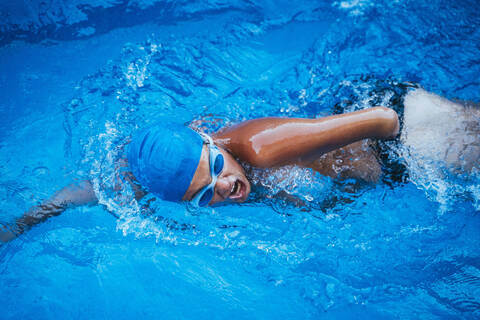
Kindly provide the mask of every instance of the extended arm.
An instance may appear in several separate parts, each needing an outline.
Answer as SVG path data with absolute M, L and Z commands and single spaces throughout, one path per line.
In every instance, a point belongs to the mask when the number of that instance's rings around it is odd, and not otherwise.
M 9 227 L 0 225 L 0 241 L 5 242 L 11 240 L 21 234 L 27 229 L 53 216 L 57 216 L 67 209 L 79 206 L 93 204 L 97 204 L 97 199 L 89 181 L 83 181 L 77 184 L 72 184 L 64 188 L 59 191 L 49 199 L 45 201 L 41 204 L 33 207 L 16 220 L 13 226 Z
M 58 216 L 65 210 L 80 206 L 97 204 L 98 200 L 93 189 L 90 181 L 85 180 L 78 183 L 69 185 L 65 187 L 56 193 L 50 198 L 39 205 L 33 207 L 23 214 L 23 216 L 17 219 L 13 225 L 8 227 L 0 223 L 0 242 L 6 242 L 15 238 L 31 227 L 44 221 L 53 216 Z M 146 192 L 140 187 L 131 173 L 127 171 L 122 175 L 130 185 L 135 194 L 135 199 L 139 200 L 145 196 Z M 121 188 L 121 179 L 115 188 Z M 121 166 L 127 166 L 127 163 L 122 163 Z
M 226 129 L 215 136 L 215 140 L 226 149 L 242 160 L 258 167 L 272 167 L 295 163 L 306 164 L 312 162 L 325 153 L 366 138 L 375 138 L 384 139 L 393 137 L 398 134 L 399 126 L 398 117 L 394 110 L 383 107 L 375 107 L 359 111 L 316 119 L 290 118 L 264 118 L 247 121 Z

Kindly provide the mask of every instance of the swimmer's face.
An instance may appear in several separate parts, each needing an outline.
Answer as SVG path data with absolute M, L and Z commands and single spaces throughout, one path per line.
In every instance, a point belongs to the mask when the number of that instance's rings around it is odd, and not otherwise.
M 224 158 L 224 167 L 216 182 L 214 195 L 209 204 L 210 205 L 228 200 L 238 202 L 242 202 L 246 200 L 250 192 L 251 188 L 250 184 L 246 177 L 245 172 L 241 165 L 226 151 L 222 148 L 218 147 Z M 201 158 L 191 183 L 183 198 L 186 201 L 191 200 L 196 194 L 200 190 L 211 182 L 212 178 L 210 173 L 209 158 L 209 152 L 208 145 L 204 143 L 202 150 Z

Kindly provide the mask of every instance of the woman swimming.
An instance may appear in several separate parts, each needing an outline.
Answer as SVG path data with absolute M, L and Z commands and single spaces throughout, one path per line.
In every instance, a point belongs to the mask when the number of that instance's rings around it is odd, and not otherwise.
M 375 183 L 381 175 L 381 166 L 373 148 L 360 148 L 363 139 L 390 139 L 398 135 L 400 127 L 397 112 L 381 106 L 358 111 L 316 119 L 288 118 L 263 118 L 246 121 L 208 136 L 181 125 L 172 123 L 159 123 L 143 129 L 132 138 L 127 154 L 129 171 L 123 177 L 132 185 L 137 199 L 142 198 L 147 191 L 162 199 L 170 201 L 189 201 L 192 206 L 204 206 L 226 201 L 242 202 L 248 198 L 251 188 L 243 167 L 236 159 L 256 167 L 267 168 L 293 164 L 311 168 L 323 174 L 337 178 L 355 178 Z M 463 137 L 478 134 L 478 125 L 464 125 L 477 119 L 478 111 L 447 100 L 420 89 L 410 91 L 405 97 L 404 126 L 400 136 L 401 142 L 421 156 L 432 157 L 433 150 L 440 160 L 467 170 L 472 168 L 480 155 L 480 148 L 474 144 L 457 152 L 467 141 Z M 94 204 L 98 201 L 89 180 L 79 184 L 71 185 L 61 190 L 43 204 L 34 207 L 17 220 L 14 226 L 0 231 L 0 240 L 7 241 L 22 233 L 25 229 L 75 206 Z M 441 123 L 451 121 L 451 114 L 455 115 L 456 130 L 450 130 L 447 144 L 443 138 L 445 126 Z M 345 170 L 332 170 L 340 155 Z

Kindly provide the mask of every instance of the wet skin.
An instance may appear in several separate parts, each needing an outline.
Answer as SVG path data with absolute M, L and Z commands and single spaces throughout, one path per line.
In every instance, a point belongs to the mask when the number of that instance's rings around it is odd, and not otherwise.
M 250 183 L 246 177 L 243 167 L 234 159 L 232 155 L 223 149 L 218 147 L 224 158 L 224 167 L 216 182 L 214 195 L 209 205 L 225 201 L 243 202 L 247 199 L 251 189 Z M 208 146 L 204 143 L 199 164 L 197 168 L 191 183 L 182 200 L 186 201 L 191 200 L 197 192 L 210 183 L 212 179 L 210 172 L 209 161 L 209 153 Z
M 226 129 L 214 136 L 220 145 L 240 159 L 254 166 L 262 168 L 269 168 L 292 164 L 307 166 L 324 154 L 350 144 L 367 138 L 386 139 L 394 137 L 398 134 L 399 128 L 398 116 L 394 110 L 383 107 L 374 107 L 368 109 L 337 115 L 314 119 L 269 117 L 246 121 Z
M 345 114 L 316 119 L 290 118 L 264 118 L 247 121 L 227 129 L 215 135 L 215 141 L 225 158 L 225 166 L 216 183 L 214 196 L 210 204 L 214 204 L 226 200 L 245 201 L 250 191 L 250 185 L 241 166 L 226 150 L 254 166 L 266 168 L 292 164 L 310 167 L 322 173 L 329 170 L 318 170 L 318 163 L 312 163 L 322 155 L 366 138 L 378 138 L 383 139 L 393 137 L 398 134 L 399 126 L 397 114 L 392 110 L 381 106 Z M 200 162 L 189 187 L 183 198 L 187 201 L 192 199 L 198 191 L 211 182 L 208 147 L 204 145 Z M 373 181 L 375 177 L 365 179 Z M 368 173 L 368 177 L 376 175 Z M 351 176 L 357 176 L 354 171 Z M 373 160 L 378 167 L 377 160 Z

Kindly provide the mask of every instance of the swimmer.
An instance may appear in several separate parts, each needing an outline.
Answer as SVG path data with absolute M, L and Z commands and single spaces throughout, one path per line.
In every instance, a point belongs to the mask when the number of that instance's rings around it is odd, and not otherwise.
M 371 139 L 392 139 L 399 134 L 400 126 L 397 112 L 384 107 L 374 107 L 363 110 L 315 119 L 291 118 L 263 118 L 246 121 L 220 131 L 210 136 L 181 125 L 172 123 L 159 123 L 143 129 L 133 137 L 128 147 L 127 155 L 129 171 L 123 176 L 132 185 L 137 201 L 149 192 L 164 200 L 177 202 L 186 201 L 197 207 L 211 205 L 224 201 L 243 202 L 248 198 L 251 188 L 244 169 L 238 160 L 259 168 L 270 168 L 293 164 L 314 169 L 322 174 L 335 178 L 351 178 L 372 182 L 378 181 L 381 175 L 381 167 L 374 149 L 367 141 Z M 469 170 L 480 155 L 480 148 L 474 143 L 465 148 L 472 136 L 479 134 L 478 121 L 478 110 L 455 103 L 420 89 L 414 89 L 404 97 L 404 123 L 400 138 L 401 142 L 422 156 L 431 157 L 435 155 L 442 161 Z M 90 181 L 84 181 L 62 189 L 42 204 L 34 207 L 17 220 L 13 227 L 0 227 L 0 240 L 5 242 L 14 238 L 28 228 L 73 207 L 98 203 Z M 333 170 L 339 157 L 345 170 Z M 452 118 L 454 113 L 457 125 L 445 126 Z M 444 138 L 445 129 L 450 136 Z

